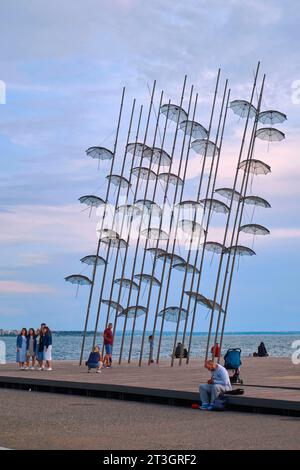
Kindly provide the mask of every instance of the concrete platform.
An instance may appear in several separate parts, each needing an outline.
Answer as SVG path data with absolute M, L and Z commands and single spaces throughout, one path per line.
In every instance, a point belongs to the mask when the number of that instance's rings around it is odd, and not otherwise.
M 54 362 L 53 371 L 24 371 L 18 370 L 17 365 L 13 363 L 0 366 L 0 386 L 7 388 L 17 388 L 25 390 L 39 391 L 101 397 L 188 406 L 199 399 L 198 392 L 199 384 L 207 381 L 209 374 L 203 367 L 203 360 L 192 360 L 189 365 L 183 363 L 180 368 L 177 361 L 171 369 L 169 361 L 163 361 L 158 365 L 145 366 L 140 367 L 135 363 L 114 364 L 113 368 L 103 370 L 101 374 L 87 373 L 86 367 L 79 367 L 76 362 L 68 361 Z M 244 381 L 243 387 L 246 392 L 243 396 L 229 396 L 230 409 L 300 416 L 300 366 L 293 365 L 289 358 L 243 358 L 242 372 L 241 376 Z

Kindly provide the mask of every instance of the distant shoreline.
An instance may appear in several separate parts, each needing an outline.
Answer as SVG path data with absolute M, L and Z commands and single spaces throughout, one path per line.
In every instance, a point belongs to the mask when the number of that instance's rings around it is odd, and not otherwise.
M 224 333 L 224 336 L 230 336 L 253 335 L 300 335 L 300 331 L 235 331 L 229 332 Z M 83 331 L 77 330 L 52 330 L 53 335 L 61 335 L 70 336 L 83 335 Z M 0 337 L 16 337 L 18 333 L 14 329 L 11 333 L 7 328 L 8 332 L 0 333 Z M 194 332 L 193 335 L 198 336 L 206 336 L 208 332 Z M 174 335 L 176 332 L 169 331 L 165 331 L 162 335 Z M 121 331 L 117 331 L 115 335 L 120 336 L 124 333 Z M 141 335 L 143 331 L 136 331 L 134 335 Z M 88 331 L 87 334 L 89 336 L 95 333 L 92 331 Z M 125 333 L 126 336 L 131 335 L 130 330 Z M 147 334 L 153 333 L 149 331 L 145 333 Z M 157 334 L 161 333 L 158 330 L 156 333 Z M 97 334 L 101 334 L 100 330 Z M 179 334 L 183 334 L 180 331 Z M 214 334 L 214 332 L 211 333 Z

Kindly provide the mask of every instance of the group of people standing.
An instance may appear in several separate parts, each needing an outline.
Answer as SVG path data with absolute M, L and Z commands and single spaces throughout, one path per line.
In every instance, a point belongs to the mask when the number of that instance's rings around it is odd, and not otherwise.
M 36 363 L 37 361 L 37 370 L 43 370 L 52 371 L 52 335 L 48 326 L 43 322 L 38 330 L 35 331 L 33 327 L 28 330 L 24 327 L 17 337 L 16 348 L 17 346 L 16 362 L 18 362 L 21 370 L 29 370 L 27 369 L 35 370 Z

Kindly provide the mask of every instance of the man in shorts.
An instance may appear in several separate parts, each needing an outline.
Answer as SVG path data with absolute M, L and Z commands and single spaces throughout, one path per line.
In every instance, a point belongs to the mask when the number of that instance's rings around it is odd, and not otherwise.
M 106 367 L 111 367 L 112 363 L 112 352 L 113 338 L 112 327 L 112 323 L 109 323 L 103 334 L 104 340 L 105 352 L 106 352 L 104 360 L 104 365 L 105 363 Z

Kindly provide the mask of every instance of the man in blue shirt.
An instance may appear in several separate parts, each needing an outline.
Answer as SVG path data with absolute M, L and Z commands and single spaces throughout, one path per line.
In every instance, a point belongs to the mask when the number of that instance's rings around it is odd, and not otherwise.
M 205 384 L 201 384 L 199 388 L 200 394 L 200 399 L 202 403 L 201 409 L 206 410 L 211 410 L 214 402 L 217 397 L 221 394 L 232 389 L 228 372 L 223 366 L 212 361 L 205 361 L 205 368 L 212 372 L 211 379 Z

